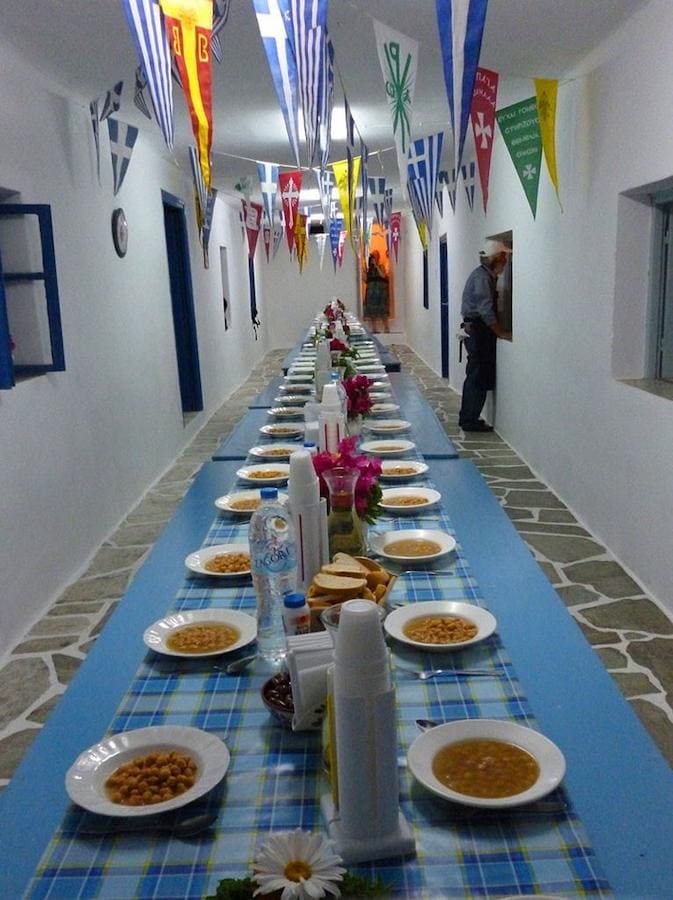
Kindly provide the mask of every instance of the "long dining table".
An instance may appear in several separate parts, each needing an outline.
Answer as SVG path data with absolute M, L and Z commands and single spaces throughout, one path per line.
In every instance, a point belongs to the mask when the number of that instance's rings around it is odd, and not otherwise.
M 497 619 L 497 631 L 486 641 L 446 656 L 424 653 L 391 641 L 391 667 L 397 695 L 401 807 L 415 835 L 416 854 L 359 865 L 358 871 L 383 877 L 393 897 L 501 897 L 536 894 L 572 897 L 668 898 L 673 884 L 673 774 L 471 462 L 448 456 L 427 460 L 428 471 L 411 482 L 438 489 L 441 504 L 420 514 L 380 516 L 375 531 L 413 527 L 439 528 L 457 539 L 456 552 L 427 567 L 400 571 L 388 602 L 394 605 L 433 599 L 461 600 L 490 610 Z M 0 898 L 200 898 L 214 892 L 219 879 L 248 876 L 253 852 L 270 832 L 294 828 L 323 829 L 319 800 L 327 789 L 318 732 L 286 730 L 270 717 L 261 700 L 260 688 L 268 673 L 256 664 L 232 676 L 211 659 L 178 660 L 149 651 L 141 639 L 146 626 L 174 611 L 230 608 L 254 613 L 255 595 L 248 579 L 222 580 L 185 571 L 185 556 L 200 547 L 247 540 L 247 519 L 215 509 L 215 499 L 244 484 L 237 478 L 240 458 L 206 462 L 0 799 Z M 192 805 L 196 811 L 212 811 L 217 817 L 212 829 L 188 839 L 160 832 L 86 835 L 94 816 L 70 802 L 64 786 L 65 772 L 80 752 L 106 735 L 159 724 L 192 725 L 221 737 L 232 756 L 223 782 Z M 443 721 L 480 717 L 510 720 L 542 731 L 559 746 L 567 760 L 567 775 L 547 806 L 480 812 L 446 803 L 416 783 L 406 767 L 406 751 L 418 733 L 419 718 Z M 448 667 L 491 669 L 493 676 L 418 680 L 407 670 L 435 665 L 439 661 Z M 255 425 L 266 410 L 250 409 Z

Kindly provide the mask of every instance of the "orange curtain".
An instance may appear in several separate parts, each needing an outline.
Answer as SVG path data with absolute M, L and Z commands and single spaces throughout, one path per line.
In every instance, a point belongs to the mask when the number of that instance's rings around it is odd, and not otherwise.
M 394 318 L 395 314 L 394 283 L 394 271 L 388 254 L 386 238 L 386 227 L 373 222 L 371 228 L 369 246 L 369 255 L 375 250 L 379 252 L 381 266 L 385 271 L 388 278 L 388 318 Z M 361 308 L 364 309 L 364 300 L 366 289 L 366 276 L 368 259 L 364 254 L 363 241 L 361 241 L 360 269 L 361 275 L 360 286 Z

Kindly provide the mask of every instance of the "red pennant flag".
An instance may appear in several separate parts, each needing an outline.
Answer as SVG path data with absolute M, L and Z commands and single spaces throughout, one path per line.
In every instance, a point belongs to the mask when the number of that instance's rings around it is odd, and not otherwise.
M 270 260 L 270 250 L 272 230 L 270 226 L 267 221 L 265 221 L 262 228 L 264 245 L 267 262 L 267 264 Z
M 482 191 L 484 213 L 487 209 L 490 167 L 493 143 L 495 134 L 496 102 L 499 76 L 496 72 L 481 68 L 477 68 L 470 114 L 472 124 L 478 168 Z
M 261 204 L 242 199 L 243 213 L 244 221 L 248 239 L 249 255 L 250 259 L 254 258 L 261 223 L 263 208 Z
M 286 235 L 288 243 L 288 247 L 291 253 L 294 242 L 294 231 L 297 219 L 302 177 L 302 170 L 298 170 L 280 174 L 278 179 L 283 211 Z
M 401 212 L 393 212 L 390 217 L 390 223 L 391 243 L 395 258 L 395 262 L 398 263 L 398 253 L 401 231 Z

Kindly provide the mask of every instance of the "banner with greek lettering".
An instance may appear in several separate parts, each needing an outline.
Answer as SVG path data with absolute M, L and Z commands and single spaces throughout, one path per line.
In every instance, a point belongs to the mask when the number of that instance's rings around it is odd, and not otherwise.
M 472 125 L 479 175 L 482 191 L 483 210 L 486 214 L 487 208 L 490 168 L 495 128 L 496 105 L 499 76 L 496 72 L 482 68 L 477 68 L 470 114 Z
M 555 134 L 556 111 L 558 87 L 558 80 L 535 78 L 534 82 L 536 91 L 537 108 L 543 149 L 545 159 L 551 180 L 560 204 L 556 157 Z
M 532 97 L 497 111 L 496 117 L 500 129 L 529 203 L 534 219 L 536 215 L 542 151 L 542 141 L 538 118 L 536 98 Z
M 294 244 L 294 234 L 296 219 L 298 214 L 298 210 L 302 179 L 302 170 L 296 170 L 290 172 L 280 173 L 278 178 L 281 197 L 286 236 L 288 244 L 288 248 L 291 254 Z

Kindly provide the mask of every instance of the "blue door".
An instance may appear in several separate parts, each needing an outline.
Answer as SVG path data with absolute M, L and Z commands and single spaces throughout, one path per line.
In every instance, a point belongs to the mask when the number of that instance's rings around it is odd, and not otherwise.
M 164 221 L 177 361 L 182 408 L 183 412 L 195 412 L 203 409 L 199 359 L 186 223 L 183 202 L 162 190 Z
M 441 357 L 442 377 L 449 378 L 449 341 L 450 337 L 449 326 L 449 297 L 448 274 L 448 255 L 446 234 L 440 238 L 439 244 L 440 284 L 440 324 L 441 346 Z

